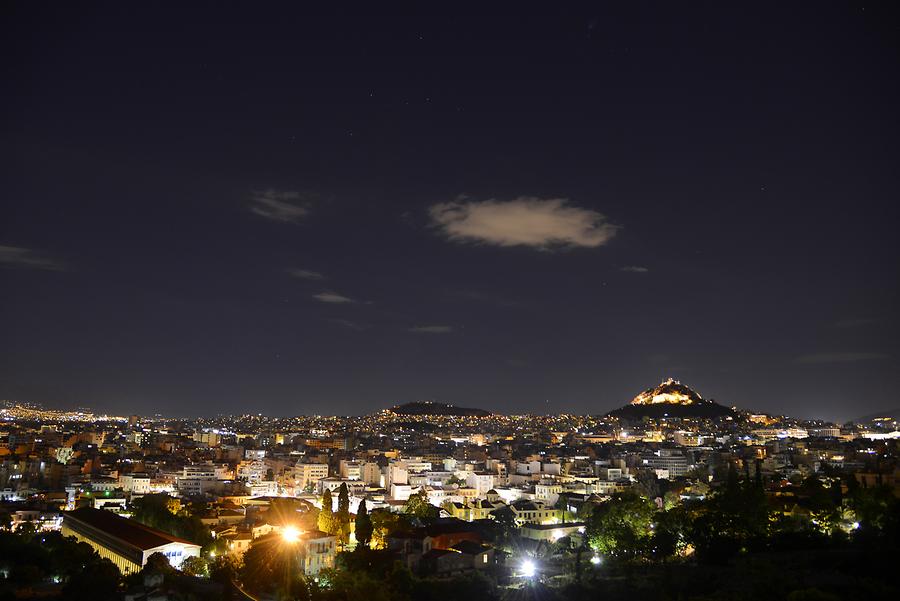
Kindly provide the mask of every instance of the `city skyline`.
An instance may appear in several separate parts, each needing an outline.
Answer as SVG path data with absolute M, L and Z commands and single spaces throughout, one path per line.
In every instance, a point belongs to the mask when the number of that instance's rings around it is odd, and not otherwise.
M 121 414 L 190 416 L 240 413 L 358 415 L 410 401 L 432 400 L 504 413 L 606 413 L 670 376 L 727 406 L 837 422 L 896 408 L 899 383 L 898 293 L 896 104 L 900 104 L 893 12 L 876 6 L 755 6 L 738 15 L 730 7 L 609 7 L 575 15 L 501 14 L 480 16 L 313 14 L 293 10 L 183 7 L 176 22 L 163 8 L 107 5 L 47 7 L 19 4 L 4 19 L 6 62 L 5 187 L 0 209 L 0 330 L 0 398 Z

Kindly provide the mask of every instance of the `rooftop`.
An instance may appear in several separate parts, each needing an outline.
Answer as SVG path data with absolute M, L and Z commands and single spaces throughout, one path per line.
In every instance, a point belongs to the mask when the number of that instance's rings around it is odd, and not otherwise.
M 173 543 L 178 543 L 200 547 L 189 541 L 171 535 L 165 532 L 146 526 L 135 521 L 121 517 L 109 511 L 85 507 L 64 513 L 64 520 L 75 520 L 101 531 L 139 549 L 146 550 Z

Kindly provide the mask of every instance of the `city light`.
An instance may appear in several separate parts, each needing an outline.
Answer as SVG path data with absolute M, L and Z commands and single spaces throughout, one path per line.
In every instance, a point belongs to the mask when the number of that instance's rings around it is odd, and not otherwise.
M 292 526 L 286 526 L 282 532 L 282 538 L 285 542 L 290 543 L 294 543 L 298 541 L 300 537 L 301 532 L 296 527 Z
M 530 560 L 524 560 L 521 565 L 521 572 L 523 577 L 527 578 L 531 578 L 535 576 L 537 570 L 536 566 L 534 562 Z

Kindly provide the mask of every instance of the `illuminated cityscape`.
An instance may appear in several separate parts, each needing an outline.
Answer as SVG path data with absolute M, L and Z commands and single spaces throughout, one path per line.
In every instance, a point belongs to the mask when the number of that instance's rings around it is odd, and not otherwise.
M 514 593 L 554 595 L 608 591 L 625 571 L 641 566 L 647 578 L 659 578 L 657 565 L 683 564 L 687 570 L 739 561 L 750 545 L 761 558 L 783 547 L 847 553 L 858 538 L 887 535 L 900 495 L 900 473 L 896 460 L 900 415 L 877 416 L 865 422 L 838 424 L 740 410 L 714 418 L 592 415 L 504 415 L 438 403 L 408 403 L 360 416 L 301 416 L 278 418 L 256 415 L 187 419 L 135 416 L 87 420 L 88 410 L 75 413 L 7 403 L 0 439 L 0 478 L 7 535 L 40 540 L 61 535 L 85 543 L 116 568 L 108 573 L 110 591 L 125 586 L 125 595 L 155 594 L 174 599 L 188 590 L 202 598 L 347 595 L 345 588 L 374 578 L 382 589 L 397 595 L 395 578 L 362 566 L 402 566 L 417 592 L 460 586 L 477 587 L 479 598 L 499 598 Z M 628 405 L 693 405 L 705 401 L 685 384 L 667 380 L 637 397 Z M 831 586 L 839 594 L 861 583 L 851 578 Z M 4 569 L 14 583 L 18 563 L 8 557 Z M 707 531 L 704 520 L 739 520 Z M 621 594 L 644 595 L 636 584 Z M 66 573 L 53 573 L 50 580 L 63 581 Z
M 589 5 L 391 5 L 383 3 L 8 1 L 0 19 L 4 83 L 0 214 L 0 601 L 864 601 L 900 599 L 900 144 L 900 5 L 896 2 L 596 2 Z

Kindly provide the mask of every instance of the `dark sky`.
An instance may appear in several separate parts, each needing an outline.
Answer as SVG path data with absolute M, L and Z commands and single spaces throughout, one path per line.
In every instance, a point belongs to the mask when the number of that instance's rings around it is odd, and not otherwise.
M 669 375 L 722 402 L 759 410 L 841 420 L 896 406 L 900 379 L 898 176 L 898 18 L 890 3 L 622 3 L 582 14 L 507 13 L 451 15 L 308 14 L 247 3 L 166 3 L 18 3 L 6 3 L 2 23 L 2 203 L 0 217 L 0 398 L 41 401 L 51 406 L 85 405 L 121 413 L 364 413 L 403 401 L 433 399 L 507 412 L 605 412 Z

